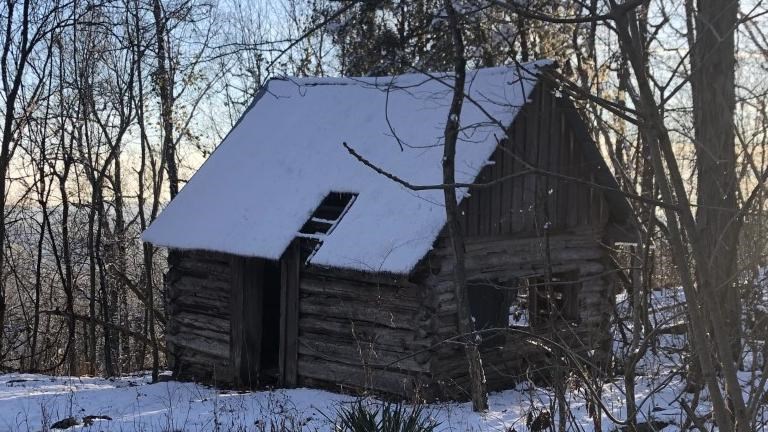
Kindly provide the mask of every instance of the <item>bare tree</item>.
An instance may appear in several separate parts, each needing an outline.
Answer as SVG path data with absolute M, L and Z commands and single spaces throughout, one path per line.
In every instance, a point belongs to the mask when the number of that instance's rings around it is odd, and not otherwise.
M 448 229 L 455 261 L 454 270 L 454 286 L 458 317 L 458 333 L 463 336 L 464 348 L 468 363 L 471 386 L 472 405 L 475 411 L 484 411 L 488 409 L 488 405 L 485 378 L 479 347 L 478 337 L 474 332 L 474 326 L 470 315 L 468 294 L 466 284 L 463 231 L 459 221 L 459 212 L 455 187 L 443 187 Z M 445 0 L 444 5 L 452 37 L 454 62 L 453 95 L 444 132 L 443 179 L 443 185 L 455 185 L 455 165 L 456 147 L 460 126 L 460 119 L 464 96 L 466 68 L 462 30 L 457 13 L 451 0 Z
M 3 205 L 3 210 L 0 214 L 0 270 L 5 268 L 6 215 L 5 208 L 7 200 L 8 183 L 7 179 L 12 157 L 19 142 L 18 138 L 25 125 L 26 115 L 36 103 L 43 76 L 36 75 L 37 81 L 29 82 L 24 79 L 33 78 L 26 73 L 33 60 L 33 53 L 37 51 L 46 37 L 56 28 L 63 25 L 68 11 L 63 9 L 59 1 L 40 3 L 27 0 L 10 0 L 3 4 L 2 16 L 4 17 L 2 48 L 0 55 L 0 75 L 4 100 L 2 108 L 2 132 L 0 140 L 0 201 Z M 0 278 L 0 329 L 4 328 L 7 302 L 3 278 Z M 0 352 L 2 352 L 2 335 L 0 335 Z M 26 92 L 26 98 L 21 97 Z M 23 92 L 25 86 L 27 91 Z

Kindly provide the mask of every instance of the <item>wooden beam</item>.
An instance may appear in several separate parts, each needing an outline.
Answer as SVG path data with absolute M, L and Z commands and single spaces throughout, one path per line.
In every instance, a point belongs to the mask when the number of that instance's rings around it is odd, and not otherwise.
M 234 256 L 231 259 L 231 282 L 230 305 L 230 363 L 232 371 L 234 386 L 242 385 L 240 373 L 242 364 L 242 353 L 243 327 L 242 323 L 243 311 L 243 277 L 244 259 L 240 257 Z
M 299 286 L 301 263 L 299 241 L 294 241 L 285 252 L 281 260 L 280 334 L 279 365 L 279 384 L 283 387 L 293 387 L 297 385 L 298 362 L 298 332 L 299 310 Z
M 263 259 L 255 258 L 247 258 L 243 260 L 242 310 L 240 318 L 243 327 L 242 334 L 241 367 L 240 371 L 242 382 L 245 386 L 252 387 L 259 384 L 259 378 L 261 374 L 261 364 L 262 344 L 264 329 L 263 317 L 264 313 L 264 290 L 270 288 L 265 286 L 265 263 Z

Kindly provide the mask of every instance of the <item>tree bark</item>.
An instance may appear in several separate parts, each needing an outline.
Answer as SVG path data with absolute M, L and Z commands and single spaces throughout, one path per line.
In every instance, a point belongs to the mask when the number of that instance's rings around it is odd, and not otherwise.
M 16 120 L 16 106 L 30 50 L 29 44 L 30 22 L 30 1 L 23 1 L 21 23 L 19 34 L 14 37 L 11 36 L 15 23 L 14 12 L 16 1 L 9 1 L 6 20 L 5 37 L 0 64 L 5 101 L 2 137 L 0 145 L 0 273 L 3 272 L 5 264 L 6 212 L 7 173 L 10 165 L 14 127 Z M 7 302 L 6 295 L 5 278 L 0 277 L 0 356 L 2 356 L 3 348 L 3 330 L 5 326 Z M 13 59 L 14 55 L 11 51 L 13 40 L 19 40 L 19 57 L 15 65 L 15 72 L 8 64 L 9 57 Z M 7 80 L 12 73 L 12 81 Z
M 721 348 L 717 339 L 711 340 L 706 330 L 708 324 L 721 315 L 718 310 L 710 310 L 711 299 L 700 293 L 693 275 L 693 270 L 698 275 L 707 273 L 706 260 L 694 243 L 692 253 L 696 266 L 692 269 L 688 259 L 691 254 L 686 242 L 696 236 L 696 223 L 690 210 L 690 204 L 677 161 L 672 150 L 672 143 L 658 104 L 655 100 L 644 62 L 644 52 L 646 48 L 640 38 L 637 19 L 634 10 L 616 17 L 616 27 L 621 48 L 633 69 L 637 84 L 637 94 L 634 101 L 644 121 L 639 130 L 648 144 L 655 178 L 664 202 L 677 205 L 677 212 L 670 207 L 664 207 L 673 259 L 685 293 L 689 320 L 689 331 L 695 355 L 702 367 L 702 378 L 708 389 L 718 425 L 723 432 L 734 431 L 732 418 L 717 379 L 712 353 Z M 725 368 L 726 393 L 735 395 L 735 404 L 743 406 L 739 385 L 733 373 Z M 720 328 L 714 328 L 714 333 L 722 333 Z
M 162 181 L 162 164 L 156 173 L 152 171 L 151 196 L 152 200 L 150 214 L 146 214 L 145 177 L 147 173 L 148 166 L 154 170 L 155 163 L 148 163 L 151 151 L 146 129 L 144 110 L 145 101 L 142 68 L 142 59 L 144 52 L 137 42 L 135 49 L 135 58 L 137 70 L 137 92 L 131 94 L 136 98 L 134 102 L 136 106 L 137 120 L 140 133 L 141 151 L 140 167 L 138 174 L 139 190 L 137 198 L 139 205 L 138 211 L 140 225 L 142 232 L 157 215 L 159 210 Z M 155 248 L 148 243 L 143 243 L 142 247 L 144 270 L 142 278 L 144 283 L 145 309 L 144 331 L 148 334 L 152 351 L 152 379 L 155 383 L 159 377 L 159 350 L 155 322 L 156 323 L 153 276 Z M 139 17 L 140 6 L 136 2 L 133 17 L 135 26 L 137 30 L 141 28 Z M 140 354 L 136 360 L 143 367 L 146 348 L 146 343 L 142 343 L 141 349 L 137 350 Z M 158 9 L 154 19 L 158 19 L 160 10 Z
M 156 85 L 160 96 L 161 112 L 161 119 L 163 131 L 163 156 L 165 160 L 168 177 L 170 199 L 174 199 L 179 189 L 178 169 L 176 162 L 176 153 L 175 142 L 173 138 L 173 84 L 172 75 L 170 71 L 171 65 L 169 61 L 170 53 L 166 42 L 168 36 L 165 16 L 160 0 L 153 0 L 153 13 L 155 24 L 157 58 Z
M 486 411 L 488 407 L 485 376 L 478 344 L 478 336 L 474 334 L 474 326 L 470 315 L 468 294 L 466 289 L 465 248 L 463 233 L 458 217 L 459 212 L 455 188 L 445 186 L 444 193 L 448 229 L 450 236 L 455 259 L 454 274 L 454 285 L 458 318 L 458 330 L 463 339 L 471 383 L 470 392 L 474 411 Z M 445 0 L 444 4 L 452 34 L 454 62 L 454 83 L 453 96 L 444 132 L 443 183 L 447 185 L 455 184 L 455 157 L 464 92 L 466 69 L 466 65 L 462 32 L 457 14 L 450 0 Z
M 739 1 L 727 1 L 699 0 L 695 18 L 695 42 L 692 48 L 691 64 L 692 70 L 691 80 L 696 150 L 698 205 L 696 214 L 698 242 L 709 262 L 704 264 L 710 269 L 708 280 L 698 280 L 702 287 L 715 297 L 725 320 L 722 324 L 726 330 L 734 358 L 739 358 L 741 350 L 741 296 L 735 283 L 737 268 L 737 250 L 740 222 L 737 218 L 737 184 L 734 122 L 735 104 L 735 33 Z

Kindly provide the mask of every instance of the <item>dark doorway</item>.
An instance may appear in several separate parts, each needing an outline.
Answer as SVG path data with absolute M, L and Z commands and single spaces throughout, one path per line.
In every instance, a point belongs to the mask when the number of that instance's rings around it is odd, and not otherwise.
M 255 258 L 235 257 L 232 263 L 232 277 L 230 337 L 231 358 L 235 384 L 239 386 L 257 388 L 268 386 L 296 386 L 298 348 L 297 344 L 298 328 L 299 245 L 295 242 L 280 261 Z
M 279 373 L 280 336 L 281 288 L 281 268 L 278 261 L 266 261 L 263 274 L 263 302 L 261 318 L 262 340 L 260 353 L 261 379 L 261 385 L 273 385 L 277 384 Z
M 233 310 L 231 325 L 233 348 L 233 358 L 235 370 L 239 373 L 239 382 L 246 387 L 263 387 L 277 384 L 279 377 L 281 295 L 281 267 L 279 262 L 255 258 L 240 258 L 234 270 L 235 282 L 233 286 L 232 305 Z

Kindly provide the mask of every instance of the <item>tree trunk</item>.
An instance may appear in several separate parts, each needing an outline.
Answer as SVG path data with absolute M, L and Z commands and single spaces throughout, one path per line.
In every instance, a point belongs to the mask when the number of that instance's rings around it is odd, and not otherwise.
M 644 61 L 645 46 L 639 34 L 637 18 L 633 10 L 615 17 L 616 27 L 621 48 L 633 69 L 637 84 L 637 94 L 634 101 L 644 120 L 639 130 L 649 147 L 654 176 L 664 202 L 678 204 L 677 212 L 669 207 L 663 208 L 667 219 L 668 237 L 673 251 L 672 256 L 685 293 L 689 320 L 689 331 L 694 352 L 701 366 L 703 380 L 708 388 L 716 420 L 721 430 L 725 432 L 733 431 L 733 422 L 717 378 L 712 352 L 722 350 L 718 338 L 711 340 L 707 330 L 708 324 L 721 315 L 718 310 L 707 309 L 711 304 L 711 299 L 699 292 L 692 270 L 699 274 L 707 272 L 706 261 L 694 242 L 692 249 L 696 266 L 693 270 L 688 259 L 691 254 L 688 241 L 695 239 L 697 231 L 681 172 L 672 148 L 672 143 L 659 106 L 655 99 Z M 735 404 L 743 407 L 740 387 L 733 371 L 724 368 L 727 394 L 735 393 Z M 721 328 L 714 328 L 714 333 L 722 333 Z
M 458 319 L 458 330 L 463 339 L 471 383 L 471 396 L 474 411 L 486 411 L 488 406 L 485 377 L 478 345 L 478 337 L 474 333 L 474 326 L 470 315 L 468 294 L 466 289 L 465 256 L 463 231 L 458 218 L 459 212 L 455 189 L 451 187 L 443 187 L 448 227 L 455 259 L 454 274 L 454 282 Z M 464 92 L 466 69 L 463 39 L 458 17 L 451 0 L 445 0 L 444 4 L 452 32 L 455 70 L 453 97 L 444 133 L 443 184 L 448 185 L 455 184 L 455 157 Z
M 142 64 L 143 50 L 137 46 L 136 51 L 137 83 L 137 93 L 134 92 L 138 126 L 140 131 L 141 153 L 140 166 L 138 174 L 139 190 L 137 198 L 139 206 L 138 210 L 140 226 L 143 231 L 156 216 L 159 210 L 160 197 L 162 182 L 162 167 L 155 173 L 151 173 L 154 180 L 151 185 L 152 201 L 149 218 L 146 213 L 145 178 L 148 165 L 153 168 L 155 164 L 148 164 L 149 154 L 151 150 L 145 126 L 144 105 L 144 88 L 142 74 Z M 155 324 L 156 318 L 154 312 L 155 308 L 153 276 L 154 247 L 147 243 L 143 243 L 142 248 L 144 269 L 142 278 L 145 292 L 145 316 L 143 329 L 152 342 L 152 376 L 153 382 L 157 381 L 159 376 L 159 349 Z M 146 353 L 146 343 L 142 343 L 137 356 L 137 364 L 143 367 Z M 134 17 L 135 25 L 137 29 L 141 27 L 138 16 L 139 7 L 137 2 Z M 160 5 L 155 3 L 155 12 L 156 26 L 161 17 Z M 156 27 L 158 33 L 163 29 Z M 166 134 L 166 140 L 170 136 Z M 175 193 L 172 188 L 171 193 Z
M 23 1 L 21 28 L 15 37 L 19 39 L 19 47 L 20 55 L 16 62 L 14 71 L 13 66 L 9 67 L 7 62 L 11 45 L 10 40 L 3 45 L 2 60 L 2 77 L 12 76 L 13 80 L 10 86 L 7 80 L 3 78 L 3 89 L 5 93 L 5 100 L 2 139 L 0 146 L 0 295 L 0 363 L 2 362 L 3 340 L 7 308 L 5 278 L 1 277 L 5 266 L 6 213 L 7 183 L 6 179 L 12 153 L 13 131 L 16 118 L 16 105 L 29 55 L 30 7 L 30 1 Z M 14 4 L 10 3 L 6 20 L 7 26 L 5 30 L 8 34 L 15 32 L 13 14 Z
M 725 320 L 724 324 L 734 358 L 740 358 L 741 346 L 740 316 L 741 312 L 741 296 L 735 283 L 737 268 L 737 249 L 740 221 L 736 219 L 737 209 L 737 182 L 734 122 L 735 102 L 735 44 L 734 33 L 737 21 L 738 1 L 725 2 L 709 0 L 699 0 L 695 21 L 695 38 L 691 60 L 692 74 L 691 79 L 695 132 L 698 202 L 696 215 L 699 246 L 710 261 L 702 264 L 709 268 L 708 280 L 700 280 L 703 289 L 715 298 Z
M 88 212 L 88 227 L 87 242 L 89 269 L 89 317 L 96 317 L 97 271 L 95 245 L 95 234 L 96 212 L 95 207 L 92 205 Z M 96 322 L 92 321 L 88 323 L 88 337 L 90 349 L 88 353 L 89 365 L 89 374 L 96 375 L 97 353 L 97 348 L 96 343 L 97 339 L 96 332 Z
M 172 75 L 169 68 L 173 66 L 169 63 L 170 52 L 166 42 L 168 36 L 165 16 L 160 0 L 153 0 L 153 13 L 155 24 L 157 51 L 157 63 L 156 84 L 159 92 L 161 108 L 161 119 L 163 130 L 163 157 L 165 161 L 168 176 L 170 199 L 175 198 L 179 188 L 179 184 L 175 144 L 173 137 L 173 84 Z

